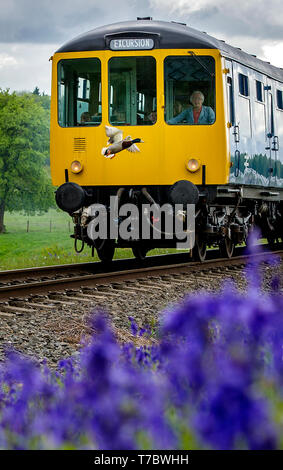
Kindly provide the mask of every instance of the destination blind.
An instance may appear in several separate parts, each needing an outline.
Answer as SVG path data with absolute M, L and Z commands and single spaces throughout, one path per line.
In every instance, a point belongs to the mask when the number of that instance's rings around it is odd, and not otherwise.
M 150 38 L 127 38 L 123 39 L 115 39 L 110 41 L 110 48 L 113 50 L 148 50 L 153 49 L 154 45 L 154 40 Z

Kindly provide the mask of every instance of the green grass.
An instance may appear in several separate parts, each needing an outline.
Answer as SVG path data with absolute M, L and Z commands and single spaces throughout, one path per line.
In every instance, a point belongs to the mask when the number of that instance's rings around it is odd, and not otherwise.
M 74 241 L 70 236 L 73 230 L 73 224 L 71 218 L 65 213 L 54 209 L 42 215 L 26 216 L 20 213 L 14 212 L 5 214 L 5 224 L 7 232 L 4 234 L 0 234 L 0 270 L 14 269 L 28 267 L 87 262 L 99 261 L 95 250 L 95 256 L 91 257 L 91 250 L 87 245 L 82 253 L 77 254 L 74 249 Z M 116 249 L 115 254 L 115 259 L 133 257 L 132 249 Z M 157 249 L 150 251 L 149 255 L 176 252 L 176 249 Z
M 0 270 L 14 269 L 28 267 L 75 263 L 99 261 L 95 249 L 95 256 L 91 257 L 91 249 L 86 245 L 82 253 L 77 254 L 74 249 L 74 239 L 69 237 L 73 231 L 73 223 L 71 218 L 68 214 L 58 210 L 53 209 L 42 215 L 27 216 L 17 212 L 9 213 L 5 213 L 5 224 L 7 233 L 0 235 Z M 114 259 L 133 257 L 132 250 L 127 248 L 121 249 L 116 249 Z M 149 252 L 147 256 L 169 253 L 173 253 L 180 250 L 170 248 L 164 249 L 154 249 Z M 261 240 L 260 243 L 266 242 L 266 240 Z

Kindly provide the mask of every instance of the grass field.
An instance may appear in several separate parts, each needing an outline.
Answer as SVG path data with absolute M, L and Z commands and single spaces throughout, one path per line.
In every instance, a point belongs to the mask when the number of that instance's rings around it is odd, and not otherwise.
M 71 219 L 67 213 L 53 209 L 42 215 L 26 216 L 20 213 L 14 212 L 5 214 L 5 224 L 7 233 L 0 235 L 0 270 L 49 265 L 94 261 L 98 261 L 97 254 L 92 258 L 90 248 L 86 246 L 83 252 L 78 255 L 74 250 L 74 241 L 70 236 L 73 230 L 73 224 Z M 115 258 L 125 258 L 132 257 L 132 250 L 128 249 L 116 249 Z M 177 251 L 173 249 L 151 250 L 149 255 L 173 252 Z

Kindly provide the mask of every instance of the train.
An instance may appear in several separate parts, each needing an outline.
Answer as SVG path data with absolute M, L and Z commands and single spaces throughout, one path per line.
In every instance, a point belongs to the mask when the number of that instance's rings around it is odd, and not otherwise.
M 230 258 L 237 244 L 247 243 L 251 231 L 257 226 L 272 247 L 283 238 L 283 70 L 209 35 L 178 22 L 156 21 L 149 17 L 98 27 L 71 40 L 58 49 L 52 57 L 52 71 L 50 153 L 52 182 L 56 188 L 56 204 L 73 218 L 74 226 L 73 238 L 76 251 L 80 252 L 86 244 L 104 262 L 112 261 L 116 247 L 130 247 L 136 259 L 143 260 L 150 249 L 161 247 L 176 247 L 179 241 L 175 222 L 178 216 L 184 227 L 193 218 L 194 234 L 193 243 L 187 251 L 196 259 L 204 262 L 208 247 L 218 247 L 222 256 Z M 125 225 L 132 207 L 136 208 L 134 220 L 145 221 L 149 228 L 146 233 L 131 226 L 126 229 L 128 236 L 121 235 L 119 228 Z M 153 209 L 167 207 L 174 221 L 171 229 L 167 229 L 166 214 L 155 217 Z M 98 216 L 110 224 L 102 234 L 97 226 Z

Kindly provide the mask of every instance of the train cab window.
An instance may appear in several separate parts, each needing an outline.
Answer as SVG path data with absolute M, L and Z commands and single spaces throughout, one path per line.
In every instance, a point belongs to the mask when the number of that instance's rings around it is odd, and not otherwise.
M 205 125 L 209 125 L 215 123 L 215 62 L 213 57 L 209 56 L 196 56 L 193 54 L 190 56 L 169 56 L 165 59 L 164 66 L 165 92 L 165 120 L 167 124 L 174 125 L 192 125 L 196 124 Z
M 263 83 L 260 81 L 256 80 L 256 97 L 257 101 L 262 102 L 264 101 L 263 87 Z
M 278 109 L 283 110 L 283 92 L 281 90 L 277 90 L 276 92 L 277 100 L 277 107 Z
M 145 57 L 117 57 L 110 59 L 109 64 L 109 122 L 114 125 L 151 125 L 155 124 L 157 116 L 156 111 L 156 62 L 154 58 L 149 56 Z
M 239 93 L 244 96 L 249 96 L 249 89 L 248 76 L 247 76 L 243 74 L 239 73 L 238 77 L 239 81 Z
M 101 122 L 102 115 L 101 104 L 101 67 L 100 60 L 95 57 L 90 59 L 75 59 L 61 60 L 58 64 L 58 122 L 63 127 L 86 126 L 98 126 Z

